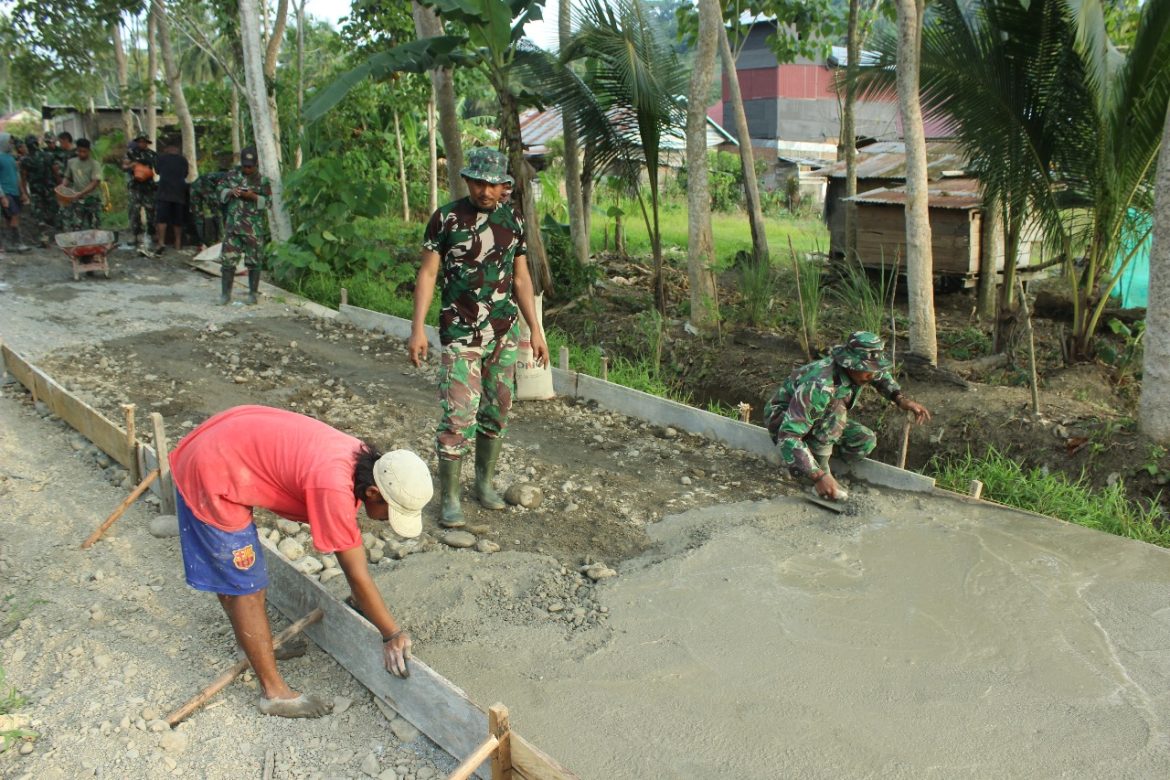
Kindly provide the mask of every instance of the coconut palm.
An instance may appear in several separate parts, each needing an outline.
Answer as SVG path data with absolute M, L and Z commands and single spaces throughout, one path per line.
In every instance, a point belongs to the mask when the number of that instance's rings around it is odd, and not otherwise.
M 1026 225 L 1034 221 L 1063 259 L 1074 302 L 1074 324 L 1069 354 L 1084 357 L 1118 274 L 1111 270 L 1127 230 L 1132 229 L 1131 209 L 1148 211 L 1152 206 L 1152 174 L 1170 90 L 1170 0 L 1147 1 L 1133 46 L 1123 55 L 1109 42 L 1100 0 L 984 0 L 980 2 L 938 0 L 922 36 L 921 97 L 924 110 L 949 119 L 981 185 L 986 203 L 1003 217 L 1006 262 L 1000 294 L 1000 319 L 1011 316 L 1015 262 Z M 871 91 L 891 88 L 897 43 L 887 34 L 874 39 L 878 60 L 860 74 L 863 89 Z

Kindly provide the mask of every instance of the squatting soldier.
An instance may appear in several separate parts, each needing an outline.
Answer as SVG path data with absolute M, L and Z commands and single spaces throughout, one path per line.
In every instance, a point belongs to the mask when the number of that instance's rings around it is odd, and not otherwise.
M 241 160 L 239 168 L 228 173 L 220 183 L 219 198 L 224 205 L 225 232 L 221 257 L 221 296 L 219 302 L 223 306 L 230 302 L 236 266 L 241 258 L 248 270 L 249 290 L 246 301 L 249 305 L 257 303 L 263 253 L 268 237 L 266 209 L 272 191 L 269 180 L 257 171 L 258 156 L 255 148 L 249 147 L 241 152 Z
M 65 231 L 77 231 L 98 228 L 101 208 L 101 198 L 97 190 L 101 180 L 101 163 L 91 155 L 91 145 L 89 139 L 81 138 L 76 143 L 77 156 L 69 160 L 65 171 L 63 184 L 76 193 L 62 214 L 63 227 Z
M 128 173 L 127 194 L 130 229 L 136 240 L 147 246 L 155 228 L 155 203 L 157 186 L 154 179 L 157 162 L 157 153 L 150 148 L 151 142 L 148 136 L 140 134 L 134 140 L 122 162 L 122 169 Z M 146 220 L 144 225 L 141 216 L 144 209 L 146 214 Z M 145 234 L 140 240 L 140 234 Z
M 30 222 L 39 224 L 42 246 L 47 240 L 46 234 L 54 232 L 59 228 L 58 206 L 53 190 L 56 185 L 56 178 L 53 171 L 54 163 L 52 152 L 40 148 L 36 136 L 31 135 L 25 140 L 29 150 L 28 156 L 22 161 L 22 169 L 29 190 L 31 210 Z
M 512 184 L 505 155 L 494 149 L 478 148 L 469 153 L 467 166 L 461 171 L 471 195 L 440 207 L 431 217 L 424 235 L 422 260 L 416 283 L 409 351 L 413 365 L 419 366 L 429 350 L 423 324 L 432 299 L 437 278 L 441 275 L 441 308 L 439 329 L 442 346 L 439 393 L 442 415 L 436 436 L 442 501 L 440 525 L 454 528 L 464 524 L 460 495 L 461 462 L 472 436 L 476 437 L 475 490 L 480 504 L 487 509 L 501 510 L 506 506 L 492 484 L 514 392 L 519 333 L 518 313 L 523 315 L 532 332 L 533 357 L 539 364 L 548 359 L 548 348 L 535 312 L 533 288 L 527 263 L 523 221 L 511 206 L 500 202 L 507 186 Z
M 201 174 L 190 186 L 190 202 L 192 215 L 199 244 L 200 251 L 222 239 L 223 225 L 223 207 L 219 197 L 219 191 L 225 178 L 228 174 L 228 170 L 220 170 Z
M 876 445 L 876 434 L 870 429 L 846 417 L 856 404 L 863 388 L 869 383 L 884 397 L 905 411 L 912 413 L 917 424 L 930 419 L 930 411 L 906 397 L 889 372 L 892 363 L 884 353 L 884 342 L 872 332 L 859 331 L 851 334 L 846 344 L 833 347 L 829 356 L 797 368 L 779 388 L 764 408 L 764 421 L 774 443 L 778 444 L 781 461 L 793 476 L 811 479 L 819 496 L 832 499 L 844 498 L 845 494 L 830 472 L 829 459 L 836 444 L 847 458 L 859 459 L 871 453 Z

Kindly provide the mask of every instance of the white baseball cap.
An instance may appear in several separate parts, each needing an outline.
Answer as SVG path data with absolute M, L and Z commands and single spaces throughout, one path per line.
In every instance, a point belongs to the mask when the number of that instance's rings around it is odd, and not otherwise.
M 389 506 L 389 523 L 395 533 L 405 538 L 414 538 L 420 535 L 422 528 L 421 511 L 434 495 L 431 475 L 425 462 L 413 451 L 400 449 L 386 453 L 380 457 L 373 467 L 373 475 L 377 488 Z

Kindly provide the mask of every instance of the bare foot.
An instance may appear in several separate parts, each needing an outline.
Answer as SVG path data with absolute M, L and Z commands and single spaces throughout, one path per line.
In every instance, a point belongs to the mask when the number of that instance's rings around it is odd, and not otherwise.
M 303 637 L 295 637 L 286 641 L 278 648 L 274 649 L 274 658 L 278 661 L 282 661 L 300 657 L 306 655 L 308 648 L 307 643 Z M 238 658 L 244 658 L 245 656 L 243 649 L 237 645 L 236 652 Z
M 328 714 L 333 710 L 334 704 L 318 696 L 302 694 L 294 698 L 288 699 L 269 699 L 261 697 L 258 703 L 259 710 L 266 715 L 289 718 L 316 718 Z

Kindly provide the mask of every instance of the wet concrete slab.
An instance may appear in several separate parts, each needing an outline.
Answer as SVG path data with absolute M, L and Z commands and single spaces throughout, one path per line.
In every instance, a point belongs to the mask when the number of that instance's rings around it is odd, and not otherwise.
M 751 778 L 800 777 L 1170 777 L 1170 553 L 1159 548 L 1023 513 L 934 497 L 860 490 L 858 515 L 841 517 L 795 499 L 717 506 L 666 519 L 650 529 L 658 547 L 620 567 L 622 573 L 592 591 L 608 611 L 607 626 L 576 630 L 530 611 L 494 608 L 519 600 L 550 561 L 534 556 L 492 559 L 466 554 L 411 556 L 383 581 L 383 591 L 401 593 L 408 624 L 420 626 L 417 651 L 482 704 L 504 700 L 526 734 L 585 778 L 706 777 Z

